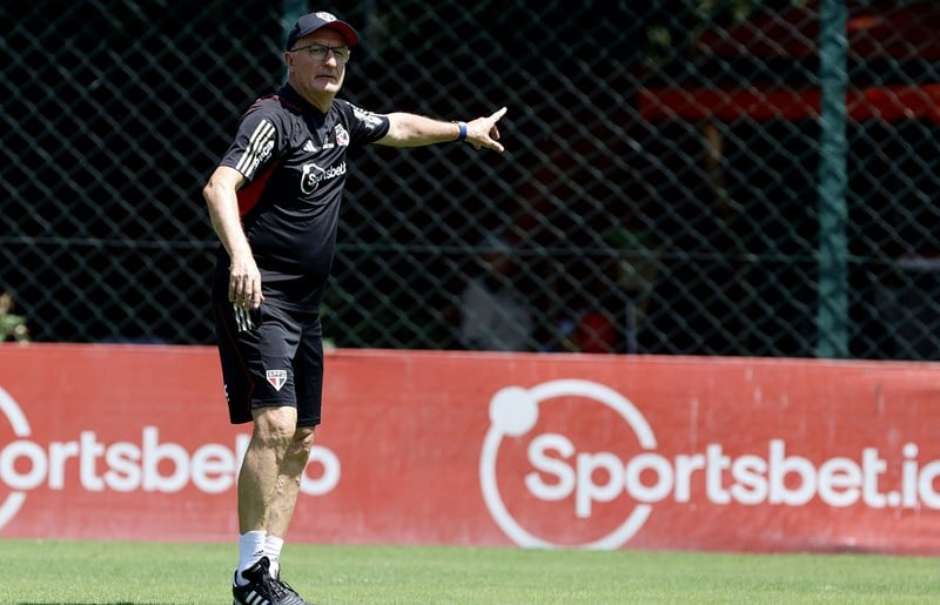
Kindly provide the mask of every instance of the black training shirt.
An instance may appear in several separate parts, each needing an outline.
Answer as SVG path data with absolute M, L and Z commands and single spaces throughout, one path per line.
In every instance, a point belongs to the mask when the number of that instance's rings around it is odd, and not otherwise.
M 320 302 L 334 255 L 339 209 L 347 172 L 346 155 L 348 149 L 375 141 L 386 135 L 390 124 L 387 117 L 365 111 L 344 100 L 336 99 L 325 115 L 286 84 L 274 95 L 258 99 L 241 119 L 236 137 L 219 164 L 239 171 L 249 181 L 238 191 L 238 202 L 245 232 L 260 271 L 265 299 L 280 305 L 316 312 Z M 219 257 L 218 273 L 228 277 L 229 257 L 222 247 Z

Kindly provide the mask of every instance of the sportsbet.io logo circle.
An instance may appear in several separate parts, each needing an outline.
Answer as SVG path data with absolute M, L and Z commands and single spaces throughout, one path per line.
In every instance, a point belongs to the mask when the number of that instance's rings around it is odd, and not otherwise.
M 25 440 L 18 442 L 27 447 L 31 444 L 24 439 L 31 435 L 31 428 L 25 416 L 17 403 L 4 389 L 0 386 L 0 410 L 6 418 L 16 437 Z M 26 498 L 26 493 L 15 491 L 7 495 L 0 507 L 0 530 L 15 516 L 22 506 Z M 12 475 L 14 470 L 12 466 L 17 452 L 13 451 L 9 456 L 0 456 L 0 476 L 7 476 Z M 4 468 L 7 464 L 11 468 Z
M 543 383 L 530 389 L 514 386 L 503 388 L 495 394 L 490 403 L 490 428 L 484 440 L 480 464 L 480 481 L 485 502 L 498 526 L 517 544 L 524 547 L 555 548 L 572 546 L 591 549 L 616 549 L 626 543 L 643 525 L 651 514 L 651 505 L 638 503 L 617 527 L 599 539 L 575 545 L 553 543 L 526 530 L 510 513 L 500 493 L 496 473 L 500 445 L 504 437 L 520 437 L 528 433 L 538 423 L 540 406 L 545 401 L 560 397 L 578 397 L 605 405 L 617 413 L 632 430 L 640 447 L 645 450 L 656 449 L 656 438 L 645 418 L 630 401 L 609 387 L 585 380 L 564 379 Z

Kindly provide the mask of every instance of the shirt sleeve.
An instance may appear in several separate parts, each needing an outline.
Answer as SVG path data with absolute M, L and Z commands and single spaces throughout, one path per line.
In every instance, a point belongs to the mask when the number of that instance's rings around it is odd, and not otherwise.
M 271 111 L 261 102 L 250 109 L 242 118 L 234 140 L 220 162 L 220 166 L 227 166 L 233 168 L 243 175 L 249 182 L 276 156 L 283 145 L 284 135 L 279 131 L 280 123 L 275 112 Z
M 350 129 L 351 145 L 364 145 L 378 140 L 384 137 L 389 129 L 389 121 L 388 116 L 372 113 L 343 100 L 344 110 Z

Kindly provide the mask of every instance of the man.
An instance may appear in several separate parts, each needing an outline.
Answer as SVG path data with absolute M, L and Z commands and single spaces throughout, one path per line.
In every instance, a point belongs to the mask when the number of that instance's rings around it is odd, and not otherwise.
M 468 122 L 443 122 L 407 113 L 372 114 L 336 97 L 344 82 L 351 50 L 359 41 L 354 28 L 328 13 L 318 12 L 302 16 L 289 33 L 284 57 L 288 70 L 287 82 L 275 95 L 259 99 L 241 119 L 237 135 L 203 190 L 212 223 L 221 243 L 213 291 L 221 364 L 232 423 L 254 422 L 253 431 L 238 480 L 239 558 L 233 589 L 236 605 L 300 605 L 306 602 L 279 577 L 279 558 L 298 494 L 300 480 L 320 417 L 323 358 L 318 311 L 334 254 L 338 212 L 346 174 L 346 149 L 372 142 L 398 148 L 456 141 L 502 152 L 496 123 L 507 109 Z

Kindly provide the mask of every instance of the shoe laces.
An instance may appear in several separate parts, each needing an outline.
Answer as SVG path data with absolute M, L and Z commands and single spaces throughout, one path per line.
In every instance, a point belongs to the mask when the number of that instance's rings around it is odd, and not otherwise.
M 268 574 L 265 574 L 264 584 L 270 591 L 273 597 L 279 600 L 287 595 L 287 594 L 280 580 L 272 577 Z

